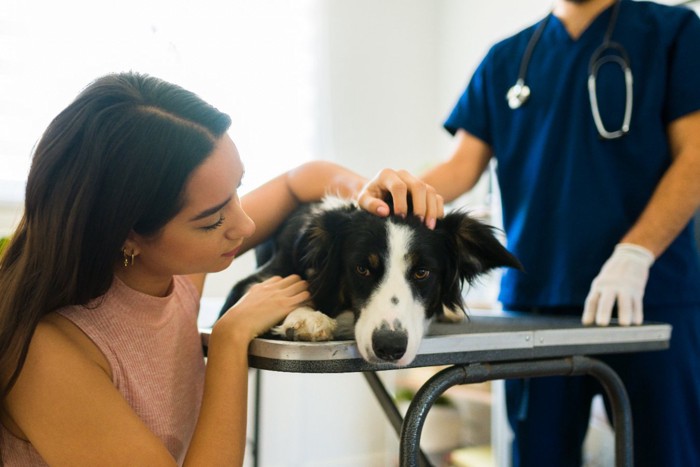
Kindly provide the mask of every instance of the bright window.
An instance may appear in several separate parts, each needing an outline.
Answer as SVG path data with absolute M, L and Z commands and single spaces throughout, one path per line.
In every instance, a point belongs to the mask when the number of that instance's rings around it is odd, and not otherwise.
M 32 149 L 50 120 L 75 97 L 80 90 L 93 79 L 106 73 L 131 70 L 148 73 L 176 83 L 197 93 L 232 117 L 231 135 L 238 147 L 246 167 L 245 191 L 284 170 L 311 158 L 314 123 L 317 12 L 316 0 L 208 0 L 185 2 L 166 0 L 131 0 L 109 1 L 79 0 L 1 0 L 0 5 L 0 201 L 19 201 L 22 196 Z

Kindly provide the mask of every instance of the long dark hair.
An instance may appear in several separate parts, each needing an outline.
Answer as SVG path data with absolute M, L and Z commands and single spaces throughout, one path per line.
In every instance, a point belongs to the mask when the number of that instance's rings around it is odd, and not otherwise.
M 115 264 L 122 255 L 121 250 L 130 230 L 146 236 L 155 234 L 183 207 L 183 187 L 190 175 L 212 152 L 217 139 L 227 132 L 231 119 L 187 90 L 150 76 L 133 73 L 107 75 L 94 81 L 65 109 L 51 123 L 36 146 L 27 183 L 23 217 L 0 259 L 0 395 L 3 399 L 12 387 L 24 363 L 29 343 L 39 321 L 49 312 L 68 305 L 84 305 L 105 293 L 112 283 Z

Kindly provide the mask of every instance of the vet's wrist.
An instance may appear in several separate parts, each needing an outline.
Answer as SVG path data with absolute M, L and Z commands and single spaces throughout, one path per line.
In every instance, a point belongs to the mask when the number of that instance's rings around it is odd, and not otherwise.
M 640 245 L 632 243 L 620 243 L 616 245 L 614 254 L 619 255 L 631 256 L 634 257 L 645 264 L 650 267 L 655 261 L 655 256 L 652 251 Z

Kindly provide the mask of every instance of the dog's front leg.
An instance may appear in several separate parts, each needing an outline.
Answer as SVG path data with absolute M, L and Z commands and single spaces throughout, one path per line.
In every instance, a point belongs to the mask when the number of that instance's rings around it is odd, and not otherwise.
M 328 341 L 333 339 L 337 324 L 335 320 L 321 312 L 305 306 L 296 309 L 287 316 L 281 325 L 277 326 L 272 329 L 272 333 L 280 336 L 288 340 L 301 341 Z

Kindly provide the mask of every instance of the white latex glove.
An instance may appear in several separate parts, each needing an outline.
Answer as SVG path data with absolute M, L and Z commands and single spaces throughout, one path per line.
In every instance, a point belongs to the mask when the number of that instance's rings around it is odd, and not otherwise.
M 625 326 L 632 324 L 639 325 L 643 323 L 643 308 L 642 301 L 648 277 L 649 270 L 655 259 L 653 253 L 641 246 L 627 243 L 617 244 L 611 257 L 606 261 L 597 277 L 593 281 L 585 303 L 582 321 L 584 325 L 596 324 L 602 326 L 606 326 L 610 323 L 613 307 L 617 301 L 618 319 L 619 324 Z

